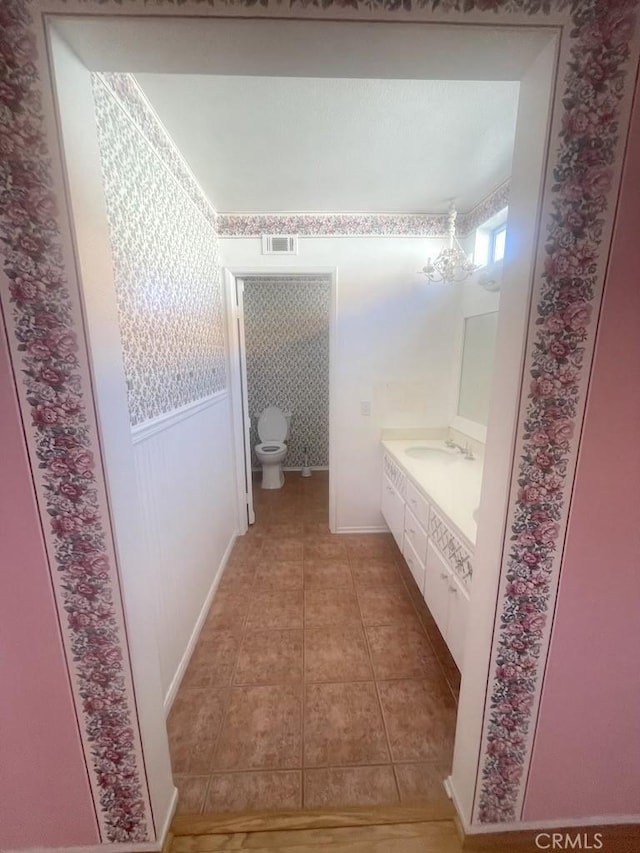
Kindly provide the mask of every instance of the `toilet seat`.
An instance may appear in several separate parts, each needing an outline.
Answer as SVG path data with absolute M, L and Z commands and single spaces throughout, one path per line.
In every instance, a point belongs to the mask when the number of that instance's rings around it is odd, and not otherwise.
M 257 429 L 259 437 L 262 443 L 268 446 L 272 444 L 274 445 L 283 443 L 288 433 L 288 426 L 287 421 L 282 411 L 278 407 L 270 406 L 263 411 L 258 420 Z
M 255 450 L 265 454 L 274 454 L 286 449 L 286 445 L 284 442 L 274 441 L 265 441 L 267 442 L 260 443 L 255 446 Z

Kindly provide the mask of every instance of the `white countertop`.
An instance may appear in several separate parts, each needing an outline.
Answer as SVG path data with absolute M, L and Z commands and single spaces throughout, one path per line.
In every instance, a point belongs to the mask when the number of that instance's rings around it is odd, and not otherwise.
M 458 450 L 446 448 L 444 441 L 438 440 L 410 439 L 412 440 L 384 440 L 382 444 L 384 448 L 409 477 L 443 513 L 468 542 L 471 546 L 475 546 L 477 527 L 473 514 L 479 505 L 483 470 L 483 458 L 479 457 L 468 461 Z M 447 452 L 445 456 L 438 456 L 426 459 L 417 459 L 407 455 L 406 450 L 412 447 L 420 447 L 440 449 Z

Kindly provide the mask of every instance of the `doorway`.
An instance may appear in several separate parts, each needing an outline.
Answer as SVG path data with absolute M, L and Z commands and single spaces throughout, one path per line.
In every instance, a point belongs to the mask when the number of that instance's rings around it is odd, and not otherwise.
M 504 334 L 503 349 L 506 353 L 514 344 L 516 332 L 519 337 L 515 345 L 515 350 L 522 351 L 522 333 L 528 300 L 528 283 L 530 279 L 531 254 L 535 235 L 532 228 L 538 210 L 539 176 L 534 170 L 526 169 L 527 173 L 533 175 L 529 181 L 520 182 L 513 206 L 515 212 L 514 221 L 524 235 L 523 248 L 519 269 L 514 268 L 512 276 L 514 280 L 518 277 L 523 284 L 518 292 L 511 296 L 510 317 L 516 321 L 511 324 L 511 340 L 507 341 Z M 521 363 L 516 359 L 503 358 L 500 363 L 503 368 L 506 364 L 509 395 L 505 394 L 502 407 L 507 411 L 507 415 L 503 420 L 503 439 L 506 435 L 499 455 L 501 464 L 494 469 L 493 479 L 500 482 L 498 489 L 499 494 L 506 492 L 508 485 L 508 467 L 511 461 L 512 435 L 515 418 L 514 402 L 517 398 L 519 383 L 521 379 Z M 376 564 L 380 562 L 396 562 L 389 560 L 389 547 L 387 538 L 368 535 L 366 543 L 361 541 L 362 537 L 338 537 L 344 540 L 340 547 L 341 554 L 346 554 L 348 563 L 360 559 L 369 564 Z M 254 563 L 266 554 L 251 542 L 256 536 L 248 536 L 244 547 L 239 549 L 238 553 L 243 554 L 243 558 L 235 561 L 236 566 L 240 563 L 238 571 L 247 567 L 247 563 Z M 488 573 L 485 579 L 485 605 L 492 597 L 495 604 L 495 592 L 497 580 L 494 573 Z M 392 592 L 387 591 L 377 597 L 386 601 L 385 606 L 395 607 L 398 603 L 398 597 Z M 531 140 L 530 147 L 536 146 L 543 147 L 546 124 L 541 124 L 540 139 Z M 480 711 L 477 701 L 472 708 L 467 706 L 467 711 L 476 722 L 479 718 Z M 539 107 L 541 102 L 547 103 L 547 90 L 538 92 L 536 103 Z M 462 768 L 459 775 L 467 780 L 474 778 L 470 768 Z M 497 500 L 498 509 L 493 511 L 493 522 L 501 521 L 500 516 L 502 504 Z M 483 673 L 487 669 L 481 663 L 476 672 L 478 682 L 484 678 Z M 209 712 L 215 717 L 228 712 L 209 706 Z M 464 762 L 473 758 L 472 751 L 463 756 Z M 241 773 L 243 760 L 239 760 L 235 770 Z M 338 598 L 345 600 L 353 597 L 342 592 Z M 275 628 L 276 631 L 301 630 L 298 628 Z M 374 762 L 378 760 L 375 756 L 368 756 L 367 760 Z M 531 155 L 530 149 L 522 158 L 523 161 Z M 499 547 L 499 542 L 494 542 L 492 546 L 496 551 Z M 487 560 L 488 552 L 485 544 L 484 560 Z M 488 655 L 488 649 L 482 648 L 482 655 Z M 246 429 L 241 429 L 239 434 L 246 436 Z M 503 530 L 502 525 L 495 524 L 496 529 Z M 233 596 L 233 589 L 228 589 L 229 596 Z M 229 562 L 229 568 L 233 568 L 234 560 Z M 523 171 L 524 162 L 520 162 L 519 167 Z M 539 151 L 539 155 L 535 162 L 543 158 Z M 212 611 L 213 618 L 220 615 Z M 274 685 L 255 685 L 262 687 L 269 687 Z M 337 550 L 333 555 L 339 560 Z M 350 564 L 351 576 L 353 580 L 353 570 Z M 480 695 L 479 683 L 476 691 Z M 387 627 L 383 625 L 366 627 Z M 263 611 L 268 612 L 266 604 Z M 257 569 L 254 564 L 254 576 Z M 334 587 L 334 589 L 343 589 L 343 587 Z M 540 74 L 544 82 L 544 74 Z M 323 550 L 326 555 L 330 552 Z M 499 564 L 494 560 L 493 565 Z M 397 704 L 402 705 L 400 699 Z M 260 547 L 264 547 L 263 541 Z M 275 554 L 276 560 L 279 554 Z M 376 596 L 368 596 L 372 599 Z M 356 679 L 353 683 L 359 683 Z M 302 546 L 304 553 L 304 542 Z
M 331 451 L 331 383 L 333 343 L 335 335 L 336 270 L 302 270 L 285 272 L 239 273 L 227 271 L 228 306 L 230 304 L 229 341 L 231 372 L 231 390 L 234 406 L 237 456 L 244 461 L 240 468 L 239 504 L 245 496 L 248 525 L 255 523 L 256 515 L 282 500 L 278 489 L 262 489 L 263 477 L 255 446 L 269 437 L 259 435 L 258 424 L 261 414 L 269 407 L 277 407 L 287 421 L 286 455 L 281 464 L 283 484 L 288 492 L 293 490 L 293 481 L 299 478 L 321 480 L 326 498 L 326 522 L 333 533 L 331 509 L 334 505 L 330 463 Z M 306 491 L 313 491 L 313 485 L 308 481 Z

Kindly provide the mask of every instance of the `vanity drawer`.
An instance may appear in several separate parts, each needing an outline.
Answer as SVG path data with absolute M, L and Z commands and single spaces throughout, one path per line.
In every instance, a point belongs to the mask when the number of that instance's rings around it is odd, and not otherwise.
M 424 528 L 427 529 L 429 517 L 429 505 L 427 501 L 408 479 L 406 485 L 406 501 L 408 506 L 413 514 Z
M 409 541 L 420 560 L 424 563 L 426 559 L 427 547 L 427 533 L 407 504 L 405 506 L 404 526 L 405 542 Z
M 403 556 L 419 589 L 422 593 L 424 588 L 425 574 L 425 567 L 424 563 L 419 557 L 405 534 L 403 550 Z

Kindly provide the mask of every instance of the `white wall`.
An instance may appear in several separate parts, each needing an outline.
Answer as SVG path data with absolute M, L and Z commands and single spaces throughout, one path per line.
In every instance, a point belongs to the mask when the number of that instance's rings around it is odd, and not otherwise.
M 419 271 L 429 255 L 434 256 L 442 245 L 442 241 L 412 238 L 343 238 L 300 238 L 298 256 L 262 256 L 258 238 L 222 238 L 220 242 L 221 262 L 235 272 L 290 268 L 297 271 L 322 267 L 337 268 L 336 322 L 333 358 L 332 466 L 336 489 L 337 529 L 386 529 L 380 513 L 381 429 L 393 427 L 440 427 L 449 424 L 453 402 L 451 372 L 454 352 L 454 335 L 459 315 L 457 289 L 427 283 Z M 361 415 L 360 402 L 371 402 L 371 416 Z
M 235 465 L 233 455 L 227 451 L 232 445 L 232 433 L 230 399 L 228 392 L 223 392 L 207 400 L 185 408 L 182 413 L 152 421 L 134 430 L 135 470 L 139 500 L 143 514 L 143 527 L 147 560 L 153 568 L 153 587 L 149 592 L 150 604 L 155 607 L 162 690 L 167 710 L 170 706 L 183 674 L 236 534 L 235 491 Z

